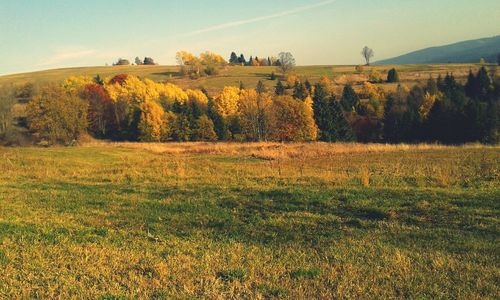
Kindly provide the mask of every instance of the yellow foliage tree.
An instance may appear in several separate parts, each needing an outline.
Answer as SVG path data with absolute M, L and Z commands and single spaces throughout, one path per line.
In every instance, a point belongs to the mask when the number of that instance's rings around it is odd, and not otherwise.
M 139 139 L 144 142 L 160 142 L 162 135 L 162 129 L 164 122 L 164 112 L 161 106 L 154 102 L 150 101 L 146 101 L 140 105 L 141 114 L 140 121 L 138 125 L 139 135 Z
M 157 88 L 159 89 L 160 98 L 162 102 L 164 102 L 169 105 L 171 105 L 176 102 L 183 104 L 189 99 L 189 98 L 186 92 L 185 92 L 179 87 L 175 85 L 170 83 L 165 83 L 167 84 L 158 84 Z
M 361 95 L 361 98 L 367 99 L 380 100 L 384 98 L 385 97 L 383 89 L 380 88 L 376 86 L 376 85 L 369 82 L 364 82 L 360 95 Z
M 69 92 L 77 94 L 81 92 L 88 84 L 94 83 L 93 79 L 91 77 L 87 76 L 72 76 L 70 77 L 69 77 L 64 80 L 62 85 L 65 90 Z
M 299 80 L 299 76 L 298 75 L 294 73 L 291 73 L 287 75 L 286 80 L 289 87 L 293 86 L 295 83 L 296 82 Z
M 207 51 L 205 52 L 200 54 L 200 58 L 199 59 L 202 65 L 223 65 L 227 64 L 226 60 L 220 55 Z
M 289 96 L 281 96 L 274 99 L 272 109 L 271 126 L 273 139 L 280 141 L 309 141 L 317 139 L 318 129 L 315 123 L 314 118 L 311 101 L 309 99 L 308 103 L 295 99 Z
M 431 110 L 439 96 L 440 95 L 433 95 L 428 92 L 426 92 L 424 96 L 423 102 L 419 108 L 419 112 L 422 119 L 426 120 Z
M 214 100 L 214 108 L 221 116 L 225 118 L 237 115 L 240 96 L 240 89 L 236 87 L 228 86 L 223 89 L 223 90 Z
M 176 57 L 177 63 L 181 66 L 190 65 L 194 65 L 198 63 L 199 61 L 197 57 L 191 53 L 186 51 L 180 51 L 176 53 Z

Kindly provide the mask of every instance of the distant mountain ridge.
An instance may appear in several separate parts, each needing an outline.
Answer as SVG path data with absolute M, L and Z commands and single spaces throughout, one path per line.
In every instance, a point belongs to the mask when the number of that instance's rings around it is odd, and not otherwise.
M 428 48 L 416 51 L 400 56 L 375 62 L 375 64 L 425 64 L 448 63 L 478 63 L 482 57 L 488 62 L 492 63 L 496 63 L 498 53 L 500 53 L 500 34 L 498 36 L 473 40 L 464 41 L 448 45 Z

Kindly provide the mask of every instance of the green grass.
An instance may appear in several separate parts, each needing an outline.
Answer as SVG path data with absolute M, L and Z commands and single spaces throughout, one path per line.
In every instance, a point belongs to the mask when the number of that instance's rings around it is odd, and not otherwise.
M 276 82 L 268 80 L 271 73 L 274 72 L 279 75 L 275 67 L 228 67 L 224 69 L 217 76 L 203 77 L 197 80 L 193 80 L 179 76 L 179 67 L 173 66 L 110 66 L 106 67 L 91 67 L 69 68 L 0 76 L 0 85 L 7 84 L 17 84 L 29 82 L 40 84 L 55 81 L 61 81 L 70 76 L 94 76 L 98 74 L 103 78 L 125 73 L 158 81 L 166 81 L 174 83 L 184 88 L 197 88 L 203 86 L 213 93 L 227 86 L 239 86 L 241 81 L 248 88 L 254 88 L 259 80 L 263 80 L 266 86 L 270 88 L 274 86 Z M 385 79 L 388 70 L 393 67 L 397 68 L 404 83 L 411 85 L 418 81 L 424 81 L 432 74 L 435 78 L 439 74 L 444 75 L 449 71 L 459 78 L 465 78 L 470 68 L 476 70 L 479 66 L 474 64 L 447 64 L 445 65 L 416 65 L 382 66 L 365 67 L 364 74 L 369 74 L 372 69 L 378 70 Z M 296 74 L 314 83 L 324 76 L 332 78 L 345 74 L 356 74 L 354 66 L 300 66 L 295 68 Z M 393 88 L 395 84 L 387 84 L 386 88 Z
M 378 147 L 313 144 L 297 145 L 275 144 L 176 144 L 147 148 L 137 144 L 120 144 L 69 148 L 0 148 L 0 298 L 95 298 L 99 299 L 172 298 L 453 298 L 498 298 L 500 223 L 500 148 L 481 146 L 455 147 Z M 369 176 L 368 185 L 362 183 L 362 176 Z

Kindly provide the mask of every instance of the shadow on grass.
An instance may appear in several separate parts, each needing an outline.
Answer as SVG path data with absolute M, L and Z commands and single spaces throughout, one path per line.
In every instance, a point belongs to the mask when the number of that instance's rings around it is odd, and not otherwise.
M 85 219 L 89 210 L 100 212 L 103 216 L 102 225 L 90 224 L 83 230 L 78 231 L 61 228 L 45 228 L 41 230 L 28 226 L 0 224 L 0 236 L 30 236 L 38 237 L 50 243 L 56 242 L 66 235 L 76 242 L 97 242 L 109 238 L 108 229 L 112 228 L 117 235 L 147 237 L 147 233 L 164 240 L 171 236 L 189 239 L 202 236 L 218 241 L 236 241 L 251 244 L 296 244 L 321 245 L 330 243 L 346 235 L 367 237 L 376 232 L 385 236 L 387 241 L 429 247 L 432 240 L 446 240 L 448 244 L 442 243 L 434 246 L 448 248 L 447 244 L 461 245 L 464 236 L 472 236 L 480 240 L 491 241 L 498 233 L 495 215 L 499 208 L 497 202 L 500 192 L 492 191 L 461 192 L 426 190 L 410 190 L 351 188 L 339 189 L 302 187 L 269 189 L 247 188 L 222 188 L 216 185 L 190 186 L 140 186 L 121 184 L 89 185 L 60 182 L 47 184 L 37 183 L 23 185 L 17 188 L 33 191 L 29 198 L 33 209 L 71 215 L 75 218 Z M 405 233 L 384 232 L 384 228 L 399 228 L 414 228 L 410 233 L 405 229 Z M 425 201 L 427 205 L 418 205 Z

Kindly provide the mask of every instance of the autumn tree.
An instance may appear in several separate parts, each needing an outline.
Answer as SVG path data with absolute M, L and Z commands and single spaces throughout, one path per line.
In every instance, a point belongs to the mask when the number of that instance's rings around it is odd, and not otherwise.
M 88 105 L 74 93 L 69 92 L 57 85 L 48 85 L 41 89 L 40 94 L 34 97 L 29 103 L 26 108 L 28 127 L 33 134 L 41 140 L 45 140 L 53 144 L 59 143 L 64 144 L 68 144 L 78 139 L 86 131 L 87 125 L 87 113 Z
M 139 140 L 145 142 L 160 142 L 162 135 L 162 130 L 164 118 L 164 111 L 160 105 L 152 101 L 146 101 L 140 104 L 140 120 L 138 125 L 139 135 Z
M 238 108 L 240 89 L 235 87 L 228 86 L 224 88 L 220 94 L 216 97 L 215 97 L 213 102 L 215 110 L 223 117 L 225 118 L 233 116 L 237 114 Z
M 290 96 L 278 96 L 273 101 L 271 113 L 271 135 L 274 140 L 281 141 L 293 141 L 297 142 L 304 141 L 311 141 L 317 139 L 317 128 L 314 120 L 314 116 L 310 102 L 305 102 L 297 100 Z
M 278 55 L 278 59 L 280 63 L 278 67 L 279 71 L 281 71 L 284 75 L 291 71 L 295 66 L 296 62 L 295 63 L 295 59 L 293 56 L 290 52 L 282 52 Z
M 95 137 L 103 138 L 106 137 L 112 137 L 113 133 L 116 132 L 116 128 L 113 103 L 105 88 L 101 85 L 93 83 L 86 86 L 80 95 L 83 100 L 87 101 L 89 106 L 88 111 L 88 131 Z
M 185 75 L 196 76 L 200 76 L 201 68 L 201 64 L 200 59 L 195 56 L 192 54 L 186 51 L 179 51 L 176 55 L 176 60 L 178 64 L 181 68 L 181 72 Z
M 62 84 L 63 88 L 68 92 L 77 94 L 81 93 L 88 84 L 91 84 L 95 81 L 89 76 L 72 76 L 65 79 Z
M 270 116 L 272 105 L 272 97 L 267 93 L 259 93 L 254 90 L 245 90 L 240 93 L 239 113 L 242 131 L 247 140 L 258 141 L 267 140 L 269 136 Z
M 116 84 L 121 85 L 123 85 L 128 77 L 128 74 L 119 74 L 117 75 L 116 75 L 112 78 L 109 80 L 109 84 L 112 85 Z
M 374 57 L 374 51 L 370 48 L 367 46 L 365 46 L 362 50 L 361 54 L 365 60 L 366 61 L 366 65 L 369 66 L 370 64 L 371 58 Z

